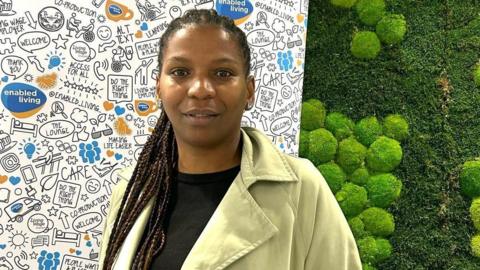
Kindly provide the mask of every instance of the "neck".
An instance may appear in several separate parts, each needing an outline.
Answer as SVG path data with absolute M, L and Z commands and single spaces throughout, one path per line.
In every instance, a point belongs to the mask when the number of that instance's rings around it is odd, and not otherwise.
M 178 147 L 178 171 L 184 173 L 208 173 L 226 170 L 236 166 L 240 164 L 242 147 L 241 142 L 241 135 L 239 131 L 238 136 L 214 148 L 211 147 L 207 148 L 201 148 L 185 144 L 177 143 Z

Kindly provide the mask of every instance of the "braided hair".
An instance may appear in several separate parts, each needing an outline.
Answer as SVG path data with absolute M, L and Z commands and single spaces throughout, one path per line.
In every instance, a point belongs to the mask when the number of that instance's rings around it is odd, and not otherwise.
M 176 183 L 175 174 L 177 169 L 178 153 L 173 127 L 166 113 L 162 112 L 152 133 L 149 137 L 140 155 L 124 194 L 120 207 L 119 213 L 116 217 L 108 243 L 103 269 L 108 270 L 112 269 L 115 260 L 123 243 L 138 217 L 149 201 L 153 198 L 154 202 L 147 228 L 145 241 L 139 244 L 131 269 L 149 269 L 155 255 L 159 253 L 165 245 L 166 237 L 164 222 L 169 210 L 168 206 L 173 188 Z M 220 16 L 214 9 L 190 9 L 183 16 L 173 19 L 160 39 L 159 46 L 158 62 L 160 71 L 162 70 L 163 60 L 163 52 L 168 45 L 168 41 L 176 31 L 191 26 L 213 25 L 219 27 L 228 33 L 238 44 L 244 59 L 245 74 L 250 74 L 250 49 L 244 32 L 234 24 L 233 20 L 225 16 Z

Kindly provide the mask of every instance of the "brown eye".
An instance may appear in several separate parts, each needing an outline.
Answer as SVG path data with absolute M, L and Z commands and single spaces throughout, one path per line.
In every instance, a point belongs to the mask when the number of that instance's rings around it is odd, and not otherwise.
M 188 75 L 188 72 L 186 70 L 182 69 L 176 69 L 172 71 L 171 74 L 178 77 L 183 77 Z
M 232 74 L 230 71 L 226 70 L 220 70 L 216 72 L 216 75 L 219 77 L 223 78 L 227 78 L 233 75 Z

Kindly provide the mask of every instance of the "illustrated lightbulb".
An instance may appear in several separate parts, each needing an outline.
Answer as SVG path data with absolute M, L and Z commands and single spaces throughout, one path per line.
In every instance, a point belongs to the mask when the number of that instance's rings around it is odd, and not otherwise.
M 48 68 L 51 69 L 56 67 L 60 65 L 61 64 L 61 60 L 59 56 L 55 55 L 51 57 L 50 58 Z
M 28 158 L 31 159 L 33 154 L 35 153 L 36 149 L 35 145 L 32 143 L 26 143 L 24 147 L 24 151 Z

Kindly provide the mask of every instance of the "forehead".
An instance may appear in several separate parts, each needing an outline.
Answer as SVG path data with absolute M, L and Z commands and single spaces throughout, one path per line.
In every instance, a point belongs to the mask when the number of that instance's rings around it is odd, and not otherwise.
M 200 26 L 190 26 L 180 29 L 173 33 L 169 39 L 163 55 L 165 61 L 181 58 L 200 59 L 204 60 L 224 57 L 229 58 L 233 58 L 241 63 L 243 59 L 241 52 L 241 49 L 236 39 L 228 32 L 217 26 L 204 25 Z

